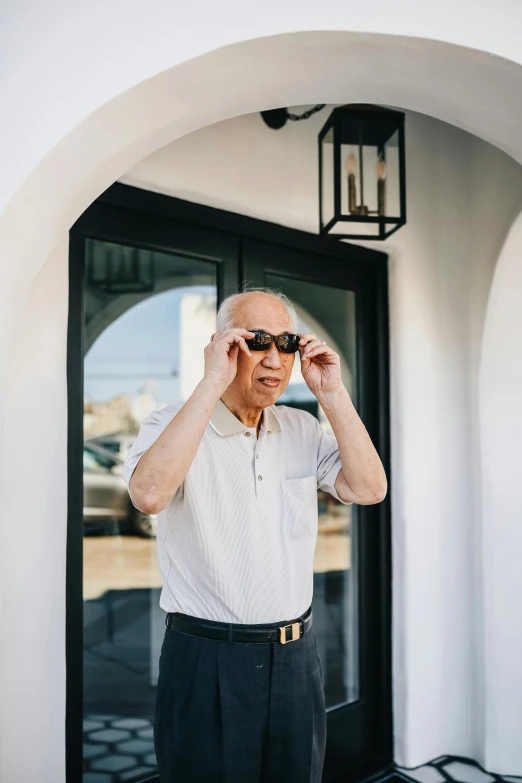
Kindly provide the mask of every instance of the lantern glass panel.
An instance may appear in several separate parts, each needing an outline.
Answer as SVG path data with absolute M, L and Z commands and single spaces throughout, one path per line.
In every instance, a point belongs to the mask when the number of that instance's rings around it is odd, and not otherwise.
M 323 139 L 321 146 L 322 163 L 321 174 L 322 222 L 323 226 L 333 219 L 335 214 L 334 197 L 334 146 L 333 142 L 334 136 L 333 127 L 328 130 Z
M 359 146 L 348 144 L 341 144 L 341 164 L 342 168 L 341 183 L 341 214 L 346 215 L 356 215 L 351 209 L 358 209 L 363 203 L 369 214 L 376 214 L 378 205 L 377 196 L 377 179 L 376 168 L 380 150 L 375 146 Z M 350 180 L 353 176 L 352 199 L 350 199 Z
M 399 152 L 399 134 L 397 130 L 385 145 L 384 154 L 386 169 L 386 208 L 385 212 L 387 217 L 394 218 L 398 220 L 401 216 L 400 191 Z M 387 228 L 387 230 L 392 228 L 391 223 Z

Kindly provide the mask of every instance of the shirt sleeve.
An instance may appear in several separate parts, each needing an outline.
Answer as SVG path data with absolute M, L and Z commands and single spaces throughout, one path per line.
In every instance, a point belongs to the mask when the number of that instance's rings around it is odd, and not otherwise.
M 342 468 L 342 464 L 338 447 L 337 441 L 332 435 L 322 428 L 318 420 L 314 417 L 317 433 L 317 487 L 327 492 L 344 505 L 351 505 L 354 501 L 345 501 L 340 498 L 335 488 L 335 481 L 339 472 Z
M 158 411 L 153 411 L 141 423 L 138 435 L 136 440 L 129 450 L 122 469 L 122 476 L 128 490 L 131 501 L 134 507 L 137 508 L 132 498 L 130 490 L 130 481 L 140 459 L 143 455 L 153 444 L 158 438 L 165 428 L 168 422 L 163 420 Z

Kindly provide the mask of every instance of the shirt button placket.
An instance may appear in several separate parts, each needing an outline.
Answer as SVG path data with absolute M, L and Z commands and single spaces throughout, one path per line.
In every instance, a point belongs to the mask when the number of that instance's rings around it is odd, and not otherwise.
M 251 431 L 245 430 L 244 435 L 245 433 L 245 437 L 251 437 L 252 435 Z M 257 446 L 257 442 L 255 442 L 252 444 L 254 447 L 254 451 L 256 450 Z M 255 488 L 256 496 L 256 498 L 258 494 L 257 491 L 257 479 Z

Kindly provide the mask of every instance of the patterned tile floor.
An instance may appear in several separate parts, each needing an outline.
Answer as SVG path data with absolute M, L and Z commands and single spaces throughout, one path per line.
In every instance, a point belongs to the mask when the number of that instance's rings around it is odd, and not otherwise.
M 91 714 L 84 721 L 84 770 L 83 783 L 133 783 L 144 780 L 156 774 L 156 763 L 153 742 L 153 731 L 151 723 L 147 720 L 124 717 L 116 715 L 101 715 Z
M 477 763 L 467 758 L 451 756 L 442 756 L 426 764 L 412 769 L 397 767 L 395 775 L 406 781 L 415 781 L 419 783 L 465 783 L 511 783 L 522 783 L 522 777 L 502 775 L 487 772 Z
M 138 783 L 156 775 L 152 724 L 147 720 L 124 717 L 116 715 L 101 715 L 91 714 L 84 720 L 84 772 L 83 783 Z M 450 756 L 442 756 L 424 765 L 411 769 L 400 767 L 383 776 L 376 776 L 370 783 L 522 783 L 522 777 L 502 775 L 487 772 L 478 763 L 466 758 Z

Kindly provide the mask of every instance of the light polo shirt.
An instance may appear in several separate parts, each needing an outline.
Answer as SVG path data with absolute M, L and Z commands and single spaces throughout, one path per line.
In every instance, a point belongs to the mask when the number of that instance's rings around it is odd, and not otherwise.
M 311 413 L 283 405 L 264 408 L 258 438 L 255 427 L 247 427 L 218 399 L 187 475 L 165 509 L 158 515 L 157 554 L 163 583 L 159 606 L 167 612 L 178 612 L 223 622 L 260 623 L 291 619 L 303 613 L 311 603 L 313 591 L 313 562 L 318 526 L 317 488 L 324 490 L 342 502 L 333 486 L 342 464 L 337 443 Z M 137 439 L 129 451 L 122 475 L 127 485 L 140 458 L 159 436 L 184 404 L 178 403 L 153 412 L 142 422 Z

